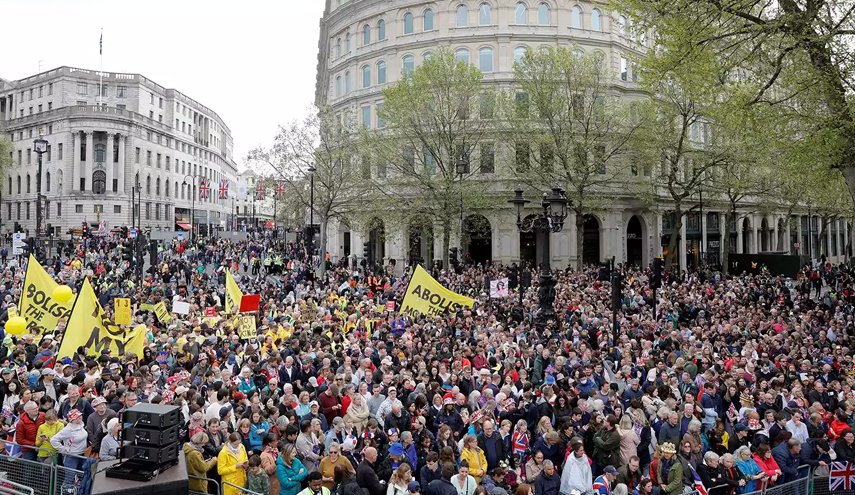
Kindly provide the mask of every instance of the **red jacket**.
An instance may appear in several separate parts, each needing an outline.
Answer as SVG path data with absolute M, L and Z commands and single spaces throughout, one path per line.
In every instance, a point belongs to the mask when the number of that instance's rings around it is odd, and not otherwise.
M 38 429 L 45 421 L 45 417 L 44 413 L 40 412 L 35 420 L 25 413 L 21 415 L 16 430 L 16 441 L 21 445 L 25 445 L 34 446 Z

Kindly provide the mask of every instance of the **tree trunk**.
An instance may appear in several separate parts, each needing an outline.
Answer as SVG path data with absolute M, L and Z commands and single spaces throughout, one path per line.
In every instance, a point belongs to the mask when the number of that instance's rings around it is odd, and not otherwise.
M 442 256 L 442 265 L 444 269 L 449 269 L 449 259 L 450 241 L 452 222 L 445 218 L 442 223 L 443 232 L 442 235 L 442 247 L 443 251 Z M 458 252 L 458 258 L 462 263 L 462 247 Z M 436 256 L 434 253 L 434 257 L 436 260 Z
M 577 250 L 576 269 L 580 272 L 583 268 L 584 238 L 584 214 L 580 211 L 575 211 L 576 241 L 576 252 Z
M 676 262 L 679 269 L 679 249 L 681 237 L 682 221 L 682 210 L 681 205 L 678 201 L 675 205 L 674 213 L 675 221 L 668 247 L 669 251 L 668 256 L 665 260 L 665 270 L 671 270 L 672 265 Z

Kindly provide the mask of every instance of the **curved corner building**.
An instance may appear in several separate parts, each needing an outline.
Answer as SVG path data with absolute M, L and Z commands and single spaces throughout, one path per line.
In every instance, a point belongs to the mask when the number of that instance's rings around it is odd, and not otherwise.
M 446 1 L 382 0 L 326 0 L 326 10 L 321 18 L 315 104 L 355 117 L 364 127 L 377 128 L 383 88 L 399 79 L 401 72 L 415 69 L 436 47 L 448 47 L 484 72 L 484 83 L 512 87 L 514 83 L 514 62 L 528 49 L 548 45 L 575 46 L 589 53 L 600 52 L 614 73 L 613 92 L 628 98 L 642 98 L 630 60 L 644 38 L 633 38 L 625 17 L 609 11 L 606 2 L 537 0 L 456 0 Z M 786 252 L 805 254 L 827 253 L 832 259 L 843 259 L 851 244 L 851 224 L 835 220 L 820 235 L 819 218 L 806 216 L 759 212 L 757 207 L 746 208 L 735 225 L 725 228 L 725 203 L 694 196 L 701 208 L 685 216 L 679 264 L 684 268 L 697 265 L 703 258 L 714 263 L 729 244 L 731 253 Z M 572 212 L 562 232 L 551 236 L 552 266 L 564 266 L 581 256 L 587 263 L 611 259 L 645 266 L 662 253 L 672 231 L 668 201 L 664 199 L 652 206 L 617 196 L 607 209 L 588 216 L 582 232 L 577 232 Z M 352 232 L 342 225 L 330 225 L 327 249 L 333 257 L 363 258 L 367 245 L 368 257 L 377 262 L 442 259 L 440 235 L 432 236 L 415 227 L 397 224 L 391 212 L 377 215 L 379 220 L 371 232 Z M 521 234 L 517 229 L 515 212 L 505 206 L 488 211 L 466 212 L 467 217 L 480 216 L 489 223 L 489 232 L 470 236 L 467 245 L 460 247 L 475 261 L 509 262 L 535 259 L 538 241 L 533 234 Z M 513 161 L 513 149 L 497 140 L 488 161 L 496 166 L 484 172 L 486 180 L 499 180 L 501 169 Z M 584 235 L 584 253 L 577 253 L 575 238 Z M 513 184 L 508 183 L 500 205 L 512 197 Z M 538 191 L 525 191 L 529 199 L 539 196 Z M 704 129 L 692 129 L 702 141 Z

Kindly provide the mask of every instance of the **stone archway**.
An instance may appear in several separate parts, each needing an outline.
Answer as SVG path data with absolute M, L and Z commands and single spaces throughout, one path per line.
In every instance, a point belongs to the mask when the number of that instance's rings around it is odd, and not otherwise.
M 433 227 L 429 220 L 415 218 L 410 221 L 407 230 L 407 257 L 410 265 L 421 264 L 429 267 L 433 259 L 433 246 L 434 242 Z
M 758 252 L 768 252 L 770 249 L 770 238 L 771 240 L 769 224 L 767 218 L 764 217 L 761 221 L 760 238 L 760 244 Z
M 626 261 L 627 265 L 633 265 L 639 267 L 645 266 L 645 255 L 644 248 L 645 230 L 644 219 L 638 215 L 633 215 L 628 221 L 626 229 Z
M 582 258 L 584 264 L 596 264 L 601 261 L 600 236 L 601 225 L 599 220 L 593 215 L 585 215 L 583 226 L 583 249 Z
M 466 217 L 463 222 L 463 238 L 461 244 L 463 247 L 463 259 L 465 263 L 482 264 L 486 264 L 490 262 L 492 258 L 492 227 L 488 219 L 482 215 L 478 214 L 473 214 Z
M 520 232 L 519 239 L 520 259 L 522 263 L 532 266 L 536 266 L 538 257 L 538 237 L 535 232 Z M 523 220 L 527 223 L 533 219 L 536 215 L 529 215 Z
M 752 238 L 752 232 L 750 219 L 746 217 L 743 221 L 742 238 L 742 254 L 751 254 Z
M 368 263 L 372 266 L 378 264 L 382 264 L 385 257 L 385 225 L 383 220 L 375 217 L 371 220 L 368 238 Z

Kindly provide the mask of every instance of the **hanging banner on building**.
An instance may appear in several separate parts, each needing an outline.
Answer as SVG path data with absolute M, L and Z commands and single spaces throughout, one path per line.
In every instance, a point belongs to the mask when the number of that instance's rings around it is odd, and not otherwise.
M 256 320 L 254 315 L 240 315 L 238 322 L 238 329 L 239 337 L 244 340 L 251 339 L 257 337 Z
M 508 287 L 508 278 L 501 278 L 503 279 L 491 280 L 490 283 L 490 298 L 505 298 L 509 296 Z
M 26 319 L 28 331 L 37 330 L 38 334 L 42 334 L 53 331 L 56 327 L 58 321 L 68 317 L 72 302 L 60 303 L 54 299 L 52 295 L 55 288 L 59 286 L 44 269 L 39 263 L 34 256 L 30 255 L 24 281 L 24 286 L 19 303 L 19 314 Z
M 92 357 L 98 357 L 108 348 L 113 356 L 123 356 L 128 353 L 133 353 L 141 357 L 146 341 L 145 326 L 139 326 L 132 330 L 125 330 L 108 318 L 103 310 L 93 289 L 86 278 L 75 302 L 68 320 L 68 324 L 56 359 L 74 356 L 81 347 L 85 354 Z
M 243 293 L 239 288 L 230 271 L 226 270 L 226 299 L 225 308 L 227 314 L 231 314 L 234 308 L 240 308 L 240 304 L 243 297 Z
M 239 179 L 237 182 L 237 199 L 241 201 L 246 200 L 247 194 L 247 183 L 245 179 Z
M 113 302 L 114 306 L 114 323 L 121 325 L 130 325 L 132 321 L 130 298 L 114 298 Z
M 474 305 L 474 300 L 447 289 L 434 279 L 421 265 L 417 265 L 406 291 L 400 310 L 402 314 L 413 317 L 421 315 L 443 315 L 446 311 L 454 312 L 462 307 L 470 308 Z

